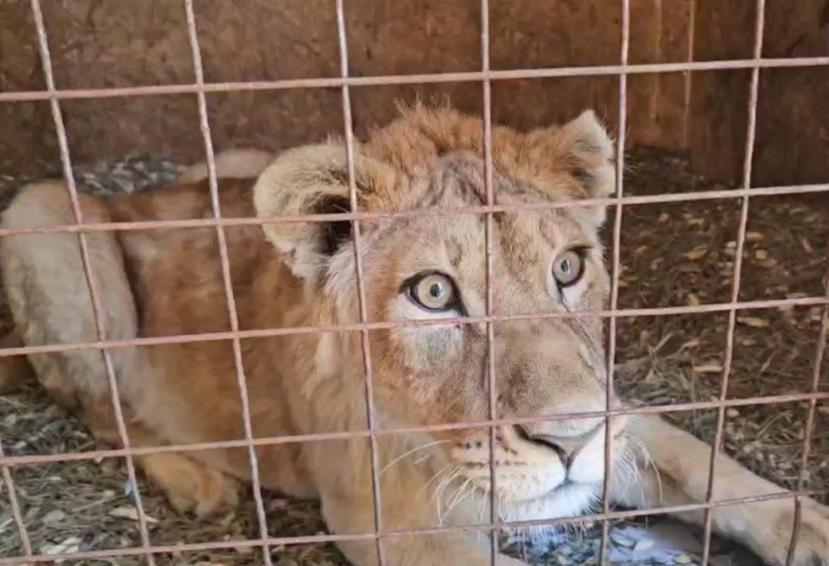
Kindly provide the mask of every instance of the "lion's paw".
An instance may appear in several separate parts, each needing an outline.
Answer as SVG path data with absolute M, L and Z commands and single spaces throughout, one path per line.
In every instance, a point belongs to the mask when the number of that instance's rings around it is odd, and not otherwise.
M 829 566 L 829 507 L 820 504 L 810 499 L 802 499 L 800 527 L 793 562 L 794 566 Z M 791 533 L 795 513 L 793 509 L 780 519 L 778 533 Z M 790 536 L 776 553 L 775 562 L 785 565 L 789 544 Z
M 222 472 L 190 459 L 176 454 L 153 454 L 139 459 L 139 463 L 147 475 L 164 491 L 171 506 L 178 511 L 184 513 L 191 512 L 201 519 L 235 507 L 238 503 L 239 485 L 237 481 Z

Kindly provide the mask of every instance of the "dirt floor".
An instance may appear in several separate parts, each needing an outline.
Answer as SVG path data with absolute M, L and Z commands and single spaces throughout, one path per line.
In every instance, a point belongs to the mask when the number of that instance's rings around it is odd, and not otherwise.
M 620 303 L 621 308 L 715 303 L 730 300 L 739 212 L 736 200 L 625 207 L 623 215 Z M 75 462 L 11 469 L 34 551 L 55 554 L 76 550 L 121 548 L 139 543 L 130 485 L 122 460 Z M 728 315 L 705 314 L 619 319 L 616 383 L 629 401 L 647 405 L 707 400 L 719 395 Z M 829 198 L 823 197 L 754 198 L 751 204 L 740 300 L 821 295 L 829 241 Z M 739 312 L 728 397 L 741 398 L 810 391 L 822 308 L 787 308 Z M 727 410 L 724 448 L 752 470 L 786 487 L 796 487 L 800 473 L 805 404 L 793 404 L 753 405 Z M 7 455 L 36 454 L 90 450 L 99 446 L 76 420 L 57 409 L 35 385 L 0 398 L 0 439 Z M 656 518 L 646 521 L 616 523 L 613 527 L 611 561 L 620 564 L 693 564 L 699 560 L 699 532 Z M 251 497 L 237 510 L 210 522 L 200 522 L 172 511 L 152 485 L 139 481 L 153 544 L 169 544 L 241 539 L 258 535 Z M 632 151 L 625 186 L 627 195 L 725 188 L 694 176 L 683 158 L 652 150 Z M 176 175 L 176 165 L 162 160 L 138 157 L 116 164 L 107 164 L 77 171 L 80 179 L 98 191 L 125 190 L 160 183 Z M 540 564 L 595 564 L 599 529 L 587 527 L 577 532 L 563 534 L 556 543 L 526 548 L 516 541 L 504 540 L 514 552 Z M 316 503 L 286 500 L 275 494 L 266 494 L 268 529 L 272 536 L 308 535 L 326 531 Z M 829 489 L 829 405 L 820 405 L 807 476 L 811 489 Z M 273 547 L 271 553 L 278 566 L 346 564 L 333 545 Z M 261 549 L 238 549 L 158 556 L 159 564 L 261 564 Z M 7 494 L 0 489 L 0 559 L 20 553 L 20 541 L 7 504 Z M 717 419 L 714 411 L 692 411 L 668 416 L 702 439 L 712 439 Z M 719 541 L 714 548 L 715 565 L 756 564 L 756 559 L 737 547 Z M 21 180 L 0 179 L 1 201 Z M 121 558 L 80 564 L 134 564 L 142 560 Z M 821 388 L 829 386 L 829 361 L 823 365 Z M 653 546 L 664 551 L 641 554 L 637 549 Z

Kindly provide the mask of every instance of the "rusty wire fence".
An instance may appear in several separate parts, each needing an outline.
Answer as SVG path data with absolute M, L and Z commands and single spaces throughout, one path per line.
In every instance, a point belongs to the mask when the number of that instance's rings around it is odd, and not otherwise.
M 104 360 L 122 448 L 43 455 L 5 456 L 0 442 L 0 468 L 23 549 L 22 556 L 0 559 L 2 563 L 18 564 L 65 559 L 88 559 L 136 556 L 155 564 L 155 554 L 260 546 L 264 563 L 271 564 L 270 546 L 364 540 L 375 542 L 380 561 L 384 565 L 383 540 L 393 537 L 436 534 L 455 531 L 497 532 L 502 529 L 561 524 L 587 520 L 601 521 L 603 529 L 601 562 L 605 564 L 610 520 L 689 511 L 705 512 L 703 564 L 707 564 L 711 546 L 712 514 L 717 507 L 777 499 L 794 499 L 795 519 L 787 561 L 792 562 L 800 520 L 800 497 L 816 494 L 805 486 L 817 404 L 829 397 L 818 388 L 829 329 L 829 273 L 824 283 L 825 295 L 771 300 L 739 301 L 739 294 L 750 197 L 829 192 L 828 184 L 751 187 L 760 71 L 773 67 L 829 67 L 829 57 L 762 58 L 765 0 L 757 0 L 752 59 L 673 63 L 629 64 L 630 0 L 622 0 L 622 29 L 619 62 L 615 65 L 497 70 L 490 69 L 489 1 L 481 0 L 481 71 L 359 77 L 350 77 L 344 0 L 335 0 L 340 66 L 340 77 L 246 82 L 205 83 L 193 0 L 184 0 L 195 82 L 186 84 L 90 89 L 58 89 L 55 85 L 48 35 L 39 0 L 30 0 L 46 90 L 0 93 L 0 102 L 48 101 L 54 122 L 62 167 L 76 224 L 33 229 L 0 229 L 0 236 L 52 233 L 77 233 L 97 330 L 97 339 L 93 342 L 0 349 L 0 356 L 42 354 L 83 349 L 100 349 Z M 610 438 L 606 434 L 604 500 L 602 511 L 581 517 L 508 522 L 500 521 L 494 512 L 494 436 L 495 426 L 601 416 L 609 423 L 616 416 L 707 409 L 717 413 L 714 447 L 710 458 L 707 494 L 704 502 L 647 509 L 611 510 L 608 496 L 612 459 Z M 220 209 L 215 159 L 205 93 L 335 87 L 341 89 L 351 212 L 267 218 L 223 218 Z M 200 219 L 99 223 L 85 223 L 80 205 L 61 107 L 62 100 L 136 96 L 155 94 L 192 94 L 196 97 L 209 177 L 212 218 Z M 486 205 L 469 207 L 375 212 L 359 211 L 354 172 L 354 141 L 350 87 L 478 81 L 482 87 Z M 492 82 L 498 80 L 600 75 L 618 76 L 619 137 L 616 149 L 616 196 L 567 202 L 497 205 L 493 189 L 492 122 Z M 750 69 L 747 130 L 741 184 L 737 189 L 634 196 L 625 196 L 623 182 L 627 109 L 627 76 L 633 74 L 683 72 L 729 69 Z M 90 263 L 86 235 L 93 232 L 212 227 L 217 235 L 230 331 L 110 341 L 102 316 L 99 287 Z M 352 324 L 241 330 L 232 287 L 225 228 L 279 222 L 325 222 L 348 220 L 353 228 L 360 321 Z M 486 216 L 486 316 L 407 321 L 370 322 L 368 318 L 360 245 L 360 222 L 370 219 L 473 213 Z M 492 315 L 492 218 L 497 212 L 605 205 L 614 209 L 611 297 L 609 308 L 595 311 L 509 315 Z M 624 205 L 729 199 L 741 202 L 730 301 L 688 306 L 618 309 L 622 217 Z M 231 340 L 243 417 L 244 439 L 152 447 L 133 447 L 128 436 L 110 350 L 117 348 L 212 341 Z M 367 430 L 272 437 L 253 437 L 241 346 L 242 339 L 331 331 L 360 332 L 368 425 Z M 488 346 L 489 418 L 483 421 L 379 429 L 375 420 L 369 331 L 414 326 L 449 326 L 458 324 L 486 324 Z M 605 411 L 550 415 L 533 418 L 498 418 L 495 411 L 494 324 L 504 321 L 550 318 L 597 317 L 609 319 L 607 406 Z M 488 427 L 490 435 L 490 516 L 487 524 L 402 530 L 383 529 L 380 499 L 377 442 L 378 436 Z M 277 537 L 268 534 L 255 448 L 265 445 L 354 438 L 369 439 L 375 528 L 367 533 Z M 249 456 L 260 538 L 171 545 L 152 545 L 132 457 L 153 453 L 203 450 L 213 448 L 246 448 Z M 83 551 L 60 555 L 37 555 L 33 551 L 22 515 L 11 470 L 16 466 L 106 458 L 125 458 L 138 519 L 141 545 L 127 548 Z M 715 312 L 727 314 L 727 336 L 719 395 L 717 400 L 613 409 L 610 404 L 618 318 Z M 732 499 L 714 499 L 714 479 L 727 408 L 740 406 L 804 401 L 808 406 L 797 490 Z M 747 309 L 769 309 L 790 306 L 823 307 L 810 392 L 736 399 L 727 399 L 737 313 Z M 497 536 L 491 536 L 493 566 L 497 549 Z

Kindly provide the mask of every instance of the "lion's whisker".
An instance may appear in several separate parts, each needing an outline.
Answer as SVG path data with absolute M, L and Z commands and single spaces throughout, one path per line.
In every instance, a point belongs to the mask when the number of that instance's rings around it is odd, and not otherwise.
M 650 468 L 654 474 L 659 495 L 659 502 L 663 501 L 664 496 L 662 480 L 660 470 L 656 465 L 645 443 L 638 437 L 631 433 L 626 433 L 626 435 L 631 442 L 637 449 L 643 460 L 646 468 Z M 639 485 L 641 490 L 641 481 Z
M 462 501 L 467 498 L 470 492 L 468 488 L 472 487 L 474 489 L 471 478 L 467 478 L 455 492 L 455 493 L 450 500 L 447 505 L 444 516 L 448 516 L 455 507 Z
M 448 472 L 435 489 L 431 499 L 435 500 L 439 524 L 442 525 L 442 518 L 443 516 L 441 503 L 443 498 L 443 492 L 457 477 L 461 473 L 462 469 L 460 466 L 456 466 Z
M 423 486 L 417 493 L 416 497 L 420 497 L 426 491 L 427 491 L 434 482 L 443 477 L 443 476 L 448 470 L 454 466 L 451 462 L 445 465 L 432 475 L 432 476 Z
M 381 469 L 379 473 L 381 475 L 384 473 L 394 465 L 406 458 L 420 451 L 431 447 L 449 442 L 449 440 L 437 440 L 439 441 L 428 442 L 411 449 L 394 459 Z

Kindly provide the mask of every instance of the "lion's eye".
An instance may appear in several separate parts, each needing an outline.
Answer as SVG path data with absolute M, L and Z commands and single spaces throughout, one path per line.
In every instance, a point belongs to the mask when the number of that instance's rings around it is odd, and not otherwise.
M 559 254 L 555 259 L 552 267 L 553 275 L 559 286 L 564 287 L 574 284 L 579 281 L 584 271 L 584 258 L 577 250 L 566 250 Z
M 441 273 L 430 273 L 417 278 L 411 283 L 409 294 L 414 301 L 422 307 L 434 311 L 442 311 L 447 310 L 453 307 L 455 303 L 455 289 L 454 284 L 451 278 Z

